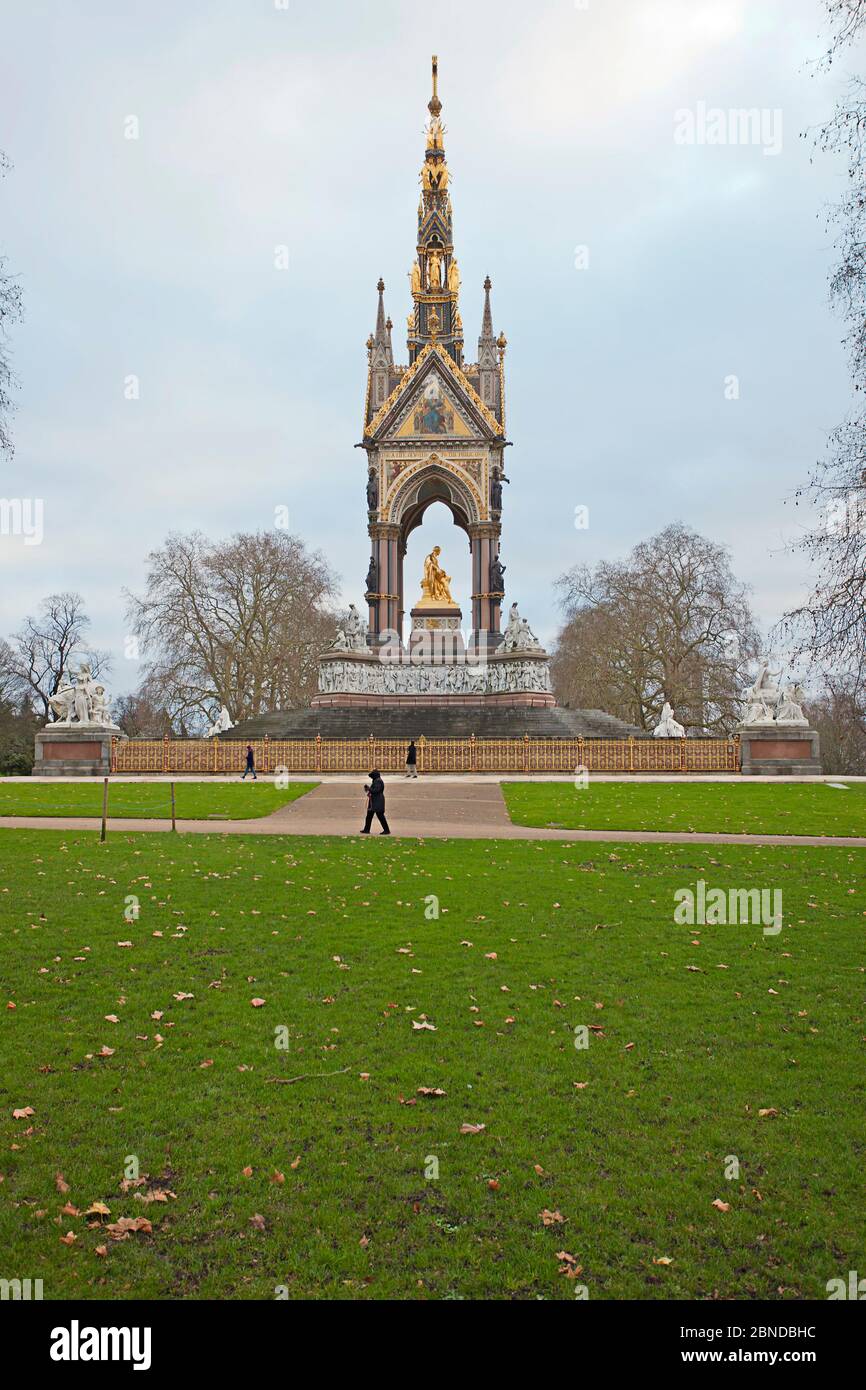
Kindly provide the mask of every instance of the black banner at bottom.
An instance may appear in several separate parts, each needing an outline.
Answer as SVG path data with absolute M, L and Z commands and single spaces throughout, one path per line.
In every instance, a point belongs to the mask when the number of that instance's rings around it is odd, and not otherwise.
M 668 1373 L 675 1367 L 699 1372 L 705 1367 L 806 1368 L 826 1375 L 850 1366 L 862 1348 L 863 1314 L 839 1303 L 864 1301 L 858 1289 L 854 1296 L 813 1303 L 671 1303 L 574 1300 L 575 1306 L 523 1304 L 515 1321 L 515 1303 L 492 1302 L 485 1313 L 474 1303 L 470 1323 L 458 1303 L 345 1301 L 304 1303 L 272 1302 L 61 1303 L 5 1301 L 0 1309 L 4 1327 L 4 1371 L 11 1377 L 17 1370 L 59 1378 L 99 1375 L 101 1370 L 156 1375 L 225 1374 L 229 1362 L 242 1357 L 250 1374 L 285 1360 L 289 1345 L 294 1359 L 302 1346 L 332 1375 L 342 1358 L 353 1373 L 368 1361 L 372 1345 L 379 1367 L 416 1364 L 426 1381 L 440 1356 L 445 1373 L 457 1373 L 452 1332 L 461 1338 L 464 1372 L 489 1375 L 501 1358 L 512 1357 L 516 1339 L 527 1337 L 527 1350 L 544 1360 L 561 1356 L 602 1359 L 608 1372 Z M 464 1339 L 483 1337 L 483 1359 L 474 1366 Z M 507 1324 L 497 1322 L 505 1306 L 510 1310 Z

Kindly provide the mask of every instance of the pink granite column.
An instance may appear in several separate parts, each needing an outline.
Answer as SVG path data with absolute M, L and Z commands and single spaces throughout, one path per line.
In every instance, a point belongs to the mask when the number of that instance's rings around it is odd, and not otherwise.
M 482 601 L 480 596 L 482 592 L 481 569 L 481 539 L 479 535 L 473 532 L 470 537 L 472 588 L 472 628 L 474 634 L 478 634 L 482 627 Z

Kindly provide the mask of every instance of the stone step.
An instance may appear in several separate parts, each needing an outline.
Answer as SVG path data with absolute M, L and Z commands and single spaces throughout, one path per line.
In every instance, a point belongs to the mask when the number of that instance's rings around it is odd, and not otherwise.
M 220 737 L 231 740 L 284 739 L 315 738 L 318 733 L 322 738 L 359 739 L 370 737 L 405 739 L 424 737 L 431 738 L 501 738 L 505 737 L 608 738 L 647 737 L 637 728 L 598 710 L 565 709 L 558 707 L 526 708 L 440 707 L 432 706 L 371 708 L 322 707 L 269 714 L 244 721 Z

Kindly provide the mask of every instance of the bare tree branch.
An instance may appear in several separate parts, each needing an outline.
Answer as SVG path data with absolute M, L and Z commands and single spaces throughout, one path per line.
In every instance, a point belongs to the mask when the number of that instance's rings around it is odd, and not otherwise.
M 38 615 L 26 617 L 22 627 L 12 638 L 15 674 L 27 692 L 34 709 L 47 719 L 50 712 L 49 698 L 57 693 L 63 676 L 69 673 L 73 661 L 89 660 L 95 677 L 108 668 L 108 655 L 87 646 L 85 640 L 90 621 L 85 612 L 81 595 L 73 592 L 51 594 L 43 600 Z
M 0 255 L 0 451 L 11 457 L 14 448 L 10 431 L 9 420 L 14 408 L 12 392 L 17 383 L 11 368 L 8 347 L 9 327 L 22 318 L 22 291 L 17 279 L 6 272 L 7 258 Z M 0 151 L 0 178 L 10 167 L 7 157 Z
M 169 535 L 163 547 L 150 554 L 146 592 L 140 596 L 127 594 L 128 616 L 149 657 L 139 695 L 151 710 L 166 711 L 178 732 L 196 731 L 225 704 L 234 722 L 267 711 L 306 705 L 316 688 L 317 658 L 332 638 L 335 618 L 330 609 L 335 581 L 322 556 L 308 552 L 299 538 L 275 531 L 236 535 L 228 541 L 213 543 L 200 533 Z
M 664 701 L 670 701 L 685 728 L 725 733 L 738 721 L 740 688 L 746 683 L 748 665 L 758 653 L 758 636 L 749 607 L 747 587 L 734 579 L 725 550 L 677 522 L 633 550 L 625 561 L 576 568 L 560 578 L 559 587 L 567 619 L 551 665 L 559 700 L 568 705 L 603 709 L 648 730 L 655 726 Z
M 796 493 L 796 503 L 806 500 L 817 510 L 817 517 L 793 548 L 802 551 L 814 569 L 813 587 L 806 601 L 786 614 L 776 630 L 799 656 L 831 678 L 827 696 L 837 713 L 844 707 L 853 717 L 863 708 L 866 642 L 866 414 L 858 402 L 848 418 L 831 433 L 825 458 L 817 463 L 807 484 Z M 866 388 L 866 171 L 866 81 L 855 75 L 829 121 L 819 132 L 815 142 L 822 151 L 845 155 L 848 181 L 841 199 L 831 208 L 828 218 L 839 259 L 830 281 L 830 299 L 845 324 L 845 343 L 855 396 Z M 866 21 L 866 0 L 824 0 L 833 33 L 825 59 L 826 66 L 863 31 Z M 833 698 L 834 682 L 852 680 L 851 699 Z

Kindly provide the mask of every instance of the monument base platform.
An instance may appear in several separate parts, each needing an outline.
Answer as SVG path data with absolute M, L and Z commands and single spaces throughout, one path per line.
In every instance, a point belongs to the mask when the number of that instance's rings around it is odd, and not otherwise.
M 806 725 L 769 723 L 740 725 L 737 729 L 741 742 L 741 775 L 801 776 L 822 775 L 819 734 Z
M 461 740 L 474 735 L 477 739 L 529 738 L 553 740 L 583 738 L 615 740 L 639 735 L 638 729 L 598 710 L 573 710 L 554 705 L 537 706 L 470 704 L 440 700 L 433 704 L 414 705 L 404 700 L 388 706 L 382 703 L 325 705 L 265 714 L 244 721 L 220 737 L 219 741 L 269 739 L 274 740 L 315 738 L 356 740 L 370 737 L 407 740 L 414 738 Z
M 111 770 L 111 751 L 112 739 L 126 740 L 126 736 L 116 727 L 105 727 L 76 724 L 67 727 L 58 723 L 50 725 L 35 734 L 35 758 L 32 775 L 57 777 L 68 776 L 107 776 Z

